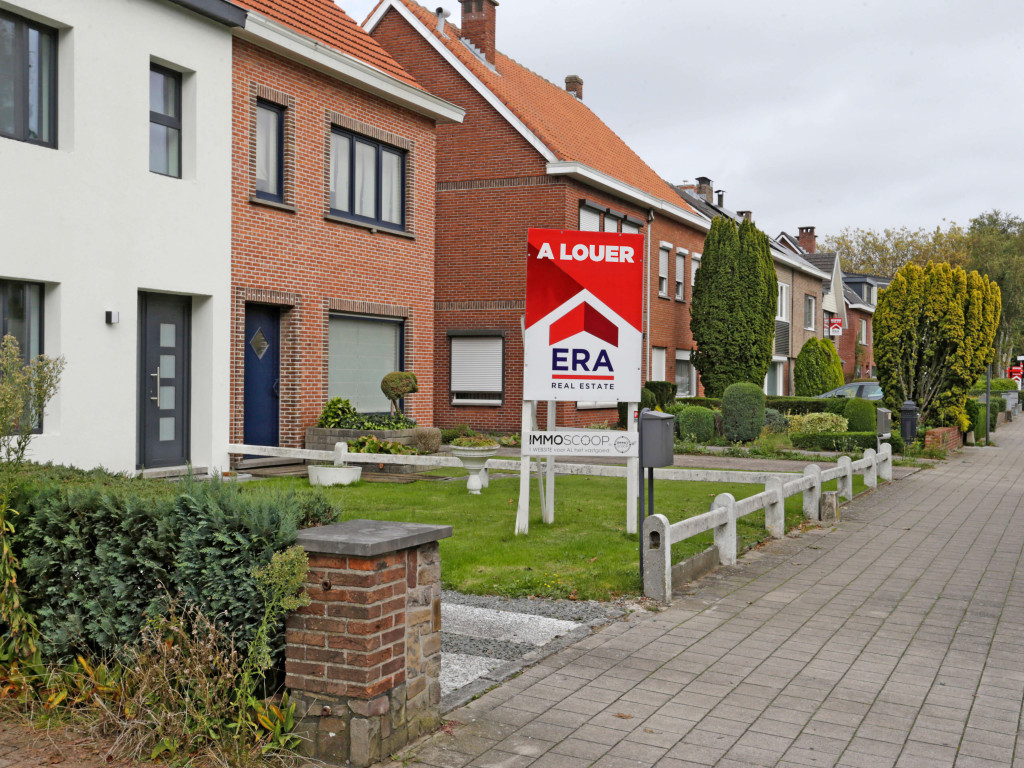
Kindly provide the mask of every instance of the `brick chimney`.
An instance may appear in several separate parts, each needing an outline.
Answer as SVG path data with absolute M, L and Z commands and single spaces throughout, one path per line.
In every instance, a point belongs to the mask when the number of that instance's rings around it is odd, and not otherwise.
M 711 178 L 701 176 L 696 178 L 697 182 L 696 192 L 698 196 L 703 196 L 708 203 L 713 203 L 713 186 Z
M 578 100 L 583 101 L 583 79 L 577 75 L 570 75 L 565 78 L 565 85 L 566 91 L 573 94 Z
M 737 211 L 737 214 L 744 220 L 748 222 L 752 221 L 752 212 L 748 210 L 743 211 Z
M 462 13 L 461 24 L 463 36 L 482 53 L 487 62 L 494 64 L 496 47 L 495 38 L 497 0 L 462 0 Z
M 798 227 L 798 242 L 799 246 L 809 253 L 816 253 L 816 242 L 815 227 L 811 226 Z

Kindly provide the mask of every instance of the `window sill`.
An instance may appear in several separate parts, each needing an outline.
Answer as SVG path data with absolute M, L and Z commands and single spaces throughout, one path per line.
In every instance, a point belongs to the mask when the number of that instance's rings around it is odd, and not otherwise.
M 658 298 L 669 300 L 670 298 L 668 294 L 666 293 L 658 293 Z
M 404 230 L 397 230 L 384 227 L 328 213 L 324 213 L 324 220 L 365 229 L 374 234 L 379 233 L 392 235 L 412 240 L 416 239 L 415 233 Z
M 297 209 L 294 205 L 290 205 L 285 203 L 264 199 L 252 194 L 249 198 L 250 203 L 285 211 L 291 213 L 296 213 Z
M 804 329 L 806 331 L 815 332 L 816 330 L 817 329 L 813 327 L 809 327 L 805 326 Z
M 676 297 L 675 300 L 676 302 L 681 303 L 686 303 L 686 302 L 685 298 Z
M 488 400 L 453 400 L 451 403 L 452 406 L 475 406 L 473 407 L 481 406 L 500 407 L 503 405 L 503 401 Z

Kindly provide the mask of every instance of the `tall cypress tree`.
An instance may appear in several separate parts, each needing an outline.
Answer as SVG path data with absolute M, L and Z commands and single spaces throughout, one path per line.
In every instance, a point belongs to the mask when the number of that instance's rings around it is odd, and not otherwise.
M 692 357 L 708 397 L 719 397 L 728 385 L 741 381 L 762 385 L 771 361 L 777 294 L 777 282 L 767 238 L 750 221 L 738 226 L 728 217 L 716 217 L 712 222 L 694 287 L 691 311 L 691 330 L 698 348 Z

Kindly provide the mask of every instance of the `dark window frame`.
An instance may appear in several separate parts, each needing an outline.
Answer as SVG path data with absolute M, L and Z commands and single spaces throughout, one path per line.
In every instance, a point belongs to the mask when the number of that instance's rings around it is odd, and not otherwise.
M 504 407 L 508 386 L 505 380 L 507 344 L 506 334 L 503 330 L 491 328 L 483 329 L 452 329 L 447 331 L 449 360 L 448 373 L 449 405 L 460 407 Z M 454 389 L 452 385 L 454 370 L 454 356 L 452 352 L 452 339 L 465 337 L 476 338 L 500 338 L 501 348 L 501 392 L 480 393 Z M 483 397 L 468 397 L 471 395 L 483 395 Z M 464 395 L 463 399 L 459 399 L 460 394 Z
M 258 151 L 258 133 L 259 127 L 258 112 L 262 108 L 277 114 L 277 170 L 276 179 L 277 193 L 266 192 L 255 188 L 254 193 L 256 198 L 284 204 L 284 148 L 285 114 L 286 107 L 263 99 L 256 99 L 256 134 L 254 151 Z M 256 183 L 254 177 L 254 189 Z
M 387 229 L 406 232 L 407 208 L 406 202 L 407 182 L 407 150 L 379 141 L 340 127 L 331 125 L 331 136 L 338 135 L 349 139 L 349 180 L 348 197 L 351 211 L 335 208 L 328 189 L 330 215 Z M 371 217 L 355 213 L 356 148 L 359 143 L 375 148 L 375 198 L 374 205 L 375 215 Z M 401 162 L 400 182 L 400 219 L 398 223 L 386 221 L 382 218 L 383 210 L 383 156 L 385 152 L 390 152 L 398 156 Z M 333 141 L 329 145 L 328 167 L 330 167 L 333 157 Z
M 398 351 L 397 371 L 406 372 L 406 338 L 407 330 L 406 325 L 410 318 L 365 315 L 341 311 L 331 310 L 327 312 L 328 354 L 328 362 L 330 351 L 330 319 L 345 319 L 365 321 L 383 324 L 397 325 L 398 332 L 397 353 Z M 405 412 L 405 398 L 401 397 L 398 402 L 399 411 Z
M 150 168 L 150 172 L 172 178 L 182 178 L 183 156 L 182 101 L 182 73 L 155 63 L 150 63 L 150 72 L 155 72 L 169 78 L 176 83 L 175 111 L 178 117 L 174 118 L 168 115 L 150 110 L 150 123 L 154 123 L 178 130 L 178 165 L 176 174 L 154 171 Z
M 40 354 L 44 354 L 45 332 L 45 286 L 41 283 L 26 281 L 0 279 L 0 339 L 9 334 L 9 306 L 11 298 L 11 289 L 17 287 L 24 291 L 24 297 L 26 324 L 31 330 L 31 316 L 35 305 L 33 299 L 33 292 L 26 289 L 30 287 L 38 288 L 39 335 L 38 348 Z M 32 358 L 30 351 L 33 341 L 30 336 L 21 348 L 23 361 L 28 364 Z M 32 434 L 41 434 L 44 420 L 40 419 L 39 425 L 32 430 Z
M 57 148 L 58 123 L 57 106 L 58 68 L 58 33 L 56 29 L 0 9 L 0 19 L 15 23 L 15 66 L 21 77 L 15 82 L 14 95 L 15 130 L 13 134 L 0 132 L 0 137 L 12 139 L 49 148 Z M 47 141 L 30 137 L 28 126 L 28 35 L 31 30 L 50 38 L 51 43 L 52 59 L 50 63 L 50 97 L 48 101 L 50 120 L 50 137 Z

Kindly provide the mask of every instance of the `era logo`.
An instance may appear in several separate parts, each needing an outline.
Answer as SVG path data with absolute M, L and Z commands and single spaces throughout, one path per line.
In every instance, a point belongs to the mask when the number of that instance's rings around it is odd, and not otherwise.
M 612 374 L 613 368 L 606 350 L 601 350 L 596 357 L 591 368 L 591 355 L 589 350 L 576 348 L 571 349 L 565 348 L 553 348 L 552 353 L 552 371 L 570 371 L 596 372 L 603 369 Z

